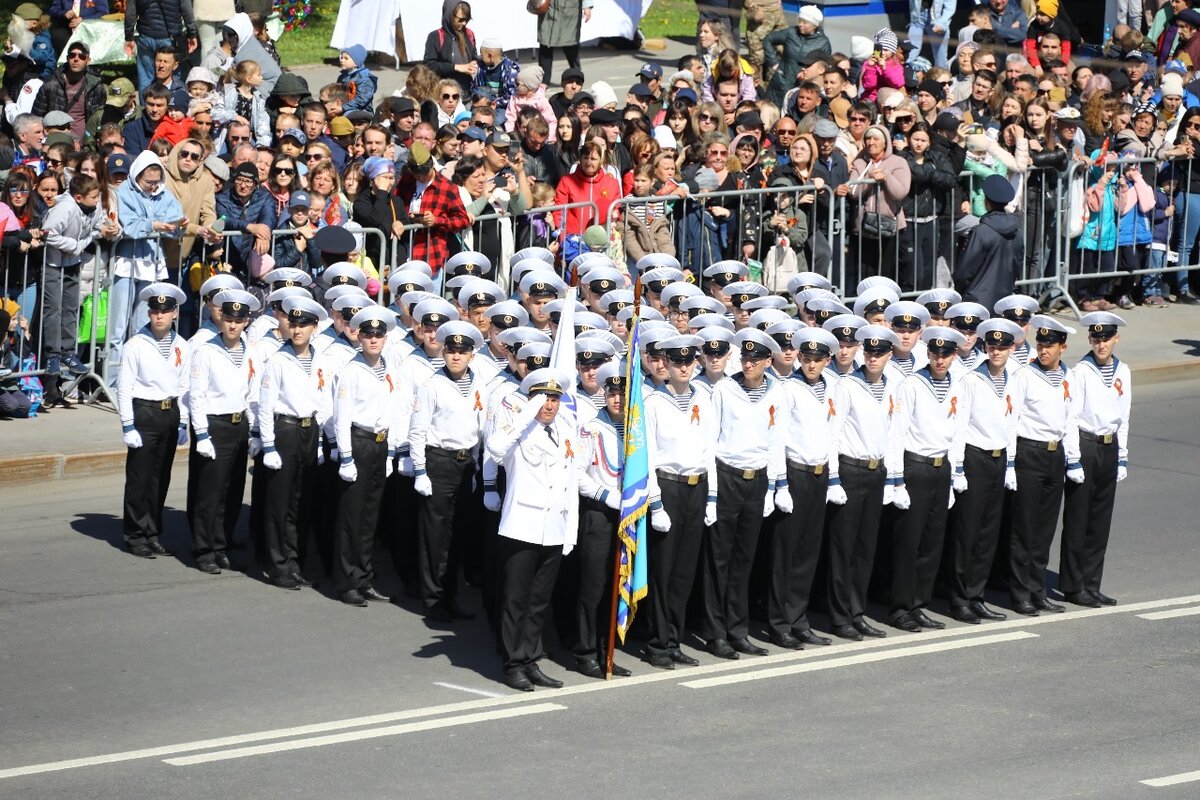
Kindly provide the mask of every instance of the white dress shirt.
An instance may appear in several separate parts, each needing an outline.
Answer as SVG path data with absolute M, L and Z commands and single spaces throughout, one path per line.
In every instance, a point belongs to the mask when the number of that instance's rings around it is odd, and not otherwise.
M 1110 382 L 1106 381 L 1093 356 L 1090 352 L 1081 359 L 1073 370 L 1076 380 L 1072 387 L 1072 402 L 1076 409 L 1079 430 L 1102 436 L 1108 434 L 1116 434 L 1119 450 L 1119 460 L 1122 465 L 1127 462 L 1132 383 L 1130 368 L 1114 356 L 1115 368 Z
M 360 352 L 335 375 L 332 390 L 332 425 L 337 448 L 343 454 L 352 454 L 351 438 L 353 425 L 378 433 L 387 432 L 389 452 L 395 452 L 397 445 L 396 434 L 392 432 L 398 408 L 395 398 L 399 387 L 399 379 L 395 369 L 381 357 L 382 374 L 368 364 Z
M 823 396 L 818 396 L 818 389 L 807 382 L 802 373 L 797 373 L 783 383 L 783 390 L 787 399 L 784 432 L 786 461 L 812 466 L 826 464 L 829 456 L 831 427 L 830 422 L 834 387 L 823 372 L 819 379 L 823 386 Z
M 644 404 L 647 452 L 650 469 L 648 484 L 649 497 L 652 505 L 660 501 L 661 491 L 657 470 L 680 475 L 708 475 L 708 500 L 715 500 L 718 494 L 716 468 L 716 446 L 718 435 L 718 421 L 710 389 L 699 386 L 693 381 L 690 387 L 690 397 L 684 402 L 665 385 L 646 396 Z
M 721 380 L 713 390 L 712 399 L 718 432 L 715 451 L 715 459 L 737 470 L 756 470 L 766 468 L 771 486 L 786 482 L 782 424 L 786 418 L 786 400 L 779 381 L 766 374 L 766 392 L 758 402 L 753 402 L 739 381 L 733 377 Z
M 903 473 L 903 465 L 888 457 L 891 425 L 895 407 L 895 384 L 882 375 L 883 397 L 877 401 L 866 381 L 865 374 L 861 368 L 841 378 L 834 389 L 831 413 L 830 450 L 828 460 L 831 483 L 838 480 L 840 456 L 862 460 L 884 460 L 888 478 L 898 478 Z
M 327 385 L 332 379 L 320 365 L 320 359 L 314 355 L 311 371 L 307 371 L 298 358 L 291 342 L 285 344 L 266 362 L 259 390 L 258 411 L 258 425 L 264 448 L 274 446 L 274 416 L 278 414 L 300 418 L 315 417 L 318 426 L 323 426 L 329 414 L 330 391 Z
M 192 355 L 188 396 L 189 416 L 197 436 L 207 431 L 209 414 L 222 415 L 244 412 L 248 410 L 253 356 L 244 333 L 240 339 L 238 347 L 233 350 L 227 348 L 222 338 L 212 339 L 194 349 Z
M 470 367 L 465 377 L 470 379 L 466 396 L 461 393 L 458 385 L 444 368 L 434 373 L 418 388 L 408 433 L 409 452 L 418 475 L 425 468 L 427 446 L 456 450 L 474 450 L 480 443 L 486 412 L 483 400 L 486 382 Z
M 896 391 L 896 399 L 890 435 L 893 451 L 889 460 L 902 464 L 905 451 L 928 458 L 946 457 L 955 468 L 961 466 L 962 450 L 954 445 L 961 441 L 967 415 L 960 382 L 948 376 L 949 386 L 943 398 L 938 399 L 928 368 L 923 368 L 901 382 Z
M 1036 361 L 1014 372 L 1011 378 L 1012 399 L 1016 416 L 1009 452 L 1011 457 L 1016 455 L 1016 438 L 1025 438 L 1042 442 L 1061 441 L 1068 464 L 1077 462 L 1079 457 L 1078 424 L 1071 395 L 1076 382 L 1073 371 L 1060 362 L 1059 370 L 1047 372 Z
M 124 346 L 117 384 L 118 409 L 122 425 L 132 425 L 134 421 L 133 399 L 157 401 L 183 397 L 188 391 L 190 356 L 189 343 L 173 331 L 167 331 L 166 357 L 160 349 L 160 340 L 155 338 L 147 325 L 131 337 Z M 185 403 L 180 403 L 180 425 L 188 424 L 188 411 Z

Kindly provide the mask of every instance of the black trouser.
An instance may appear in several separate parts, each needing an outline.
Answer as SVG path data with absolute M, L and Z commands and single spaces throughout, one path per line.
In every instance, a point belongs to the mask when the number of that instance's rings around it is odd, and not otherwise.
M 811 628 L 807 618 L 810 595 L 820 553 L 826 509 L 828 471 L 823 466 L 819 474 L 810 469 L 802 470 L 789 463 L 787 469 L 788 487 L 793 503 L 793 513 L 780 515 L 773 530 L 768 608 L 768 627 L 776 636 Z
M 704 531 L 704 514 L 708 493 L 707 476 L 702 476 L 695 485 L 664 479 L 661 471 L 658 478 L 663 509 L 671 521 L 670 530 L 664 534 L 647 525 L 649 540 L 649 579 L 648 594 L 651 634 L 646 650 L 653 654 L 663 654 L 672 649 L 678 649 L 684 629 L 688 602 L 693 587 Z
M 831 623 L 835 626 L 847 625 L 864 614 L 879 527 L 886 474 L 882 462 L 874 469 L 853 465 L 842 459 L 839 466 L 839 477 L 848 499 L 844 505 L 832 505 L 827 511 L 829 522 L 829 563 L 828 606 Z
M 1007 464 L 1007 450 L 986 451 L 971 445 L 965 445 L 963 466 L 968 485 L 967 490 L 959 494 L 952 512 L 953 572 L 950 582 L 950 605 L 960 609 L 975 601 L 982 602 L 999 536 L 1005 500 L 1004 477 Z
M 718 484 L 717 520 L 707 541 L 704 564 L 704 635 L 707 640 L 747 638 L 749 623 L 749 579 L 763 519 L 763 512 L 768 483 L 766 469 L 760 469 L 752 479 L 744 479 L 742 471 L 717 462 Z
M 402 475 L 396 472 L 387 483 L 387 488 L 392 497 L 395 516 L 395 525 L 389 532 L 387 539 L 390 544 L 393 565 L 405 588 L 406 593 L 415 597 L 420 596 L 420 584 L 418 576 L 418 522 L 421 497 L 414 490 L 414 477 Z
M 542 69 L 546 81 L 552 81 L 551 77 L 554 57 L 554 47 L 547 46 L 538 44 L 538 64 Z M 566 45 L 561 48 L 570 68 L 580 69 L 580 61 L 579 57 L 580 45 L 578 43 L 571 45 Z
M 350 453 L 358 473 L 355 482 L 347 482 L 338 477 L 339 493 L 334 531 L 333 572 L 336 592 L 370 588 L 373 579 L 372 554 L 376 531 L 376 526 L 384 485 L 388 446 L 386 439 L 378 441 L 376 435 L 352 428 Z
M 498 534 L 500 512 L 484 509 L 481 513 L 481 522 L 483 546 L 483 578 L 482 599 L 489 625 L 498 638 L 500 630 L 500 611 L 502 602 L 504 565 L 501 550 L 502 539 Z M 506 479 L 503 467 L 498 467 L 495 490 L 503 500 L 506 484 Z
M 935 466 L 917 455 L 906 452 L 904 456 L 904 484 L 910 499 L 908 510 L 899 510 L 893 529 L 890 612 L 894 616 L 920 608 L 929 602 L 940 561 L 946 526 L 951 477 L 950 461 L 943 456 L 941 466 Z
M 441 601 L 453 599 L 457 593 L 457 575 L 459 560 L 452 545 L 456 534 L 455 528 L 456 514 L 466 514 L 466 509 L 472 498 L 471 485 L 474 463 L 468 451 L 449 451 L 427 446 L 425 469 L 432 485 L 432 495 L 420 498 L 418 556 L 421 595 L 427 608 Z
M 525 667 L 543 657 L 542 633 L 562 555 L 562 546 L 534 544 L 502 537 L 500 547 L 504 564 L 503 593 L 501 613 L 501 639 L 504 655 L 504 667 L 506 671 Z
M 600 502 L 586 498 L 580 498 L 577 553 L 579 561 L 579 588 L 575 605 L 576 639 L 573 650 L 576 659 L 594 658 L 606 649 L 611 611 L 613 573 L 619 512 Z
M 926 290 L 934 287 L 938 251 L 935 242 L 938 226 L 936 221 L 918 222 L 909 221 L 905 228 L 899 230 L 899 273 L 898 282 L 905 292 Z
M 209 459 L 196 453 L 194 443 L 189 456 L 188 495 L 189 500 L 188 517 L 192 534 L 192 554 L 197 564 L 213 563 L 216 554 L 226 552 L 233 537 L 233 532 L 240 514 L 245 485 L 248 445 L 248 420 L 244 413 L 237 415 L 239 422 L 233 423 L 231 415 L 209 415 L 207 419 L 207 432 L 216 454 L 216 459 Z
M 1084 483 L 1066 482 L 1060 561 L 1059 589 L 1066 594 L 1085 590 L 1096 593 L 1100 588 L 1114 505 L 1119 457 L 1119 447 L 1115 434 L 1107 444 L 1080 430 L 1080 459 L 1085 475 Z
M 277 578 L 300 573 L 300 529 L 309 527 L 306 522 L 310 514 L 314 499 L 311 492 L 305 492 L 305 486 L 318 471 L 316 455 L 318 428 L 315 421 L 305 427 L 277 416 L 275 420 L 275 447 L 283 464 L 278 471 L 263 467 L 264 488 L 263 539 L 261 551 L 265 557 L 263 566 L 269 578 Z
M 1014 518 L 1009 557 L 1011 577 L 1009 591 L 1014 603 L 1046 599 L 1045 572 L 1062 501 L 1065 478 L 1065 462 L 1061 441 L 1053 451 L 1030 440 L 1018 438 L 1015 464 L 1017 487 L 1013 511 Z
M 126 543 L 132 545 L 156 541 L 162 533 L 162 519 L 166 496 L 170 485 L 171 471 L 177 447 L 180 415 L 178 403 L 173 401 L 169 408 L 163 409 L 158 401 L 146 401 L 133 399 L 134 426 L 142 438 L 142 447 L 128 448 L 127 453 L 123 508 L 123 528 Z

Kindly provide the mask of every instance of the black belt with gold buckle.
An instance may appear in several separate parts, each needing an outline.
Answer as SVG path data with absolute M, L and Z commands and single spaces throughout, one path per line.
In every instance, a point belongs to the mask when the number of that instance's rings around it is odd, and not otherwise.
M 377 432 L 372 428 L 356 425 L 352 425 L 352 434 L 356 434 L 371 439 L 376 443 L 382 443 L 387 441 L 388 434 L 388 430 L 381 431 Z
M 1094 442 L 1103 445 L 1111 445 L 1115 441 L 1116 435 L 1112 433 L 1104 434 L 1096 434 L 1088 431 L 1080 430 L 1079 435 L 1080 439 Z
M 279 414 L 275 414 L 275 421 L 289 424 L 304 428 L 312 427 L 315 423 L 315 417 L 297 417 L 289 415 Z
M 173 397 L 161 400 L 154 400 L 134 398 L 133 404 L 147 406 L 162 410 L 170 410 L 176 407 L 177 399 Z
M 240 424 L 245 416 L 245 412 L 234 412 L 227 414 L 209 414 L 208 416 L 210 420 L 214 419 L 224 421 L 233 424 Z
M 684 484 L 690 486 L 694 486 L 698 485 L 708 477 L 705 473 L 689 475 L 673 473 L 663 470 L 656 470 L 657 477 L 661 480 Z
M 470 452 L 465 449 L 451 449 L 433 446 L 427 446 L 426 449 L 427 454 L 431 453 L 435 453 L 451 459 L 460 463 L 467 461 L 470 457 Z
M 819 476 L 825 472 L 827 464 L 823 463 L 814 465 L 804 464 L 796 461 L 788 460 L 787 464 L 789 468 L 802 472 L 808 473 Z
M 754 480 L 765 472 L 766 468 L 754 469 L 739 469 L 718 461 L 717 464 L 718 469 L 747 481 Z
M 1018 437 L 1018 442 L 1037 448 L 1035 449 L 1044 450 L 1050 452 L 1054 452 L 1058 450 L 1060 446 L 1060 441 L 1056 440 L 1048 441 L 1036 440 L 1024 437 Z
M 864 468 L 870 470 L 874 470 L 880 467 L 883 463 L 883 459 L 859 459 L 846 456 L 841 456 L 839 461 L 843 464 Z
M 911 460 L 938 468 L 947 463 L 947 457 L 944 455 L 931 457 L 918 454 L 906 450 L 903 457 L 907 460 Z
M 976 452 L 993 459 L 997 459 L 1005 455 L 1005 448 L 987 450 L 973 445 L 967 444 L 965 447 Z

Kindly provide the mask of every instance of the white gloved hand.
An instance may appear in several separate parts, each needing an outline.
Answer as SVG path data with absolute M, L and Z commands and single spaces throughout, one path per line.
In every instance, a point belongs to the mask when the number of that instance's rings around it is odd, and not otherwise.
M 792 513 L 794 506 L 788 487 L 781 487 L 776 489 L 774 497 L 775 508 L 782 513 L 787 514 Z
M 774 494 L 772 491 L 768 491 L 765 496 L 764 500 L 763 517 L 765 518 L 770 516 L 775 510 Z
M 1010 467 L 1006 469 L 1004 480 L 1005 489 L 1011 491 L 1017 491 L 1017 479 L 1014 467 Z
M 568 544 L 564 542 L 563 549 L 563 557 L 567 556 L 575 549 L 575 545 L 572 543 Z
M 843 505 L 848 502 L 848 498 L 844 488 L 839 484 L 834 485 L 829 485 L 827 489 L 827 503 L 838 505 Z
M 1080 484 L 1084 482 L 1085 478 L 1084 470 L 1081 466 L 1077 466 L 1068 469 L 1066 473 L 1067 479 L 1077 484 Z
M 344 481 L 354 483 L 357 479 L 358 475 L 356 465 L 352 459 L 341 463 L 338 472 L 340 478 Z
M 324 464 L 326 459 L 323 446 L 318 442 L 316 454 L 316 460 L 318 467 Z
M 949 509 L 953 508 L 956 501 L 956 494 L 953 488 L 952 488 L 949 494 L 948 506 L 946 507 Z
M 263 454 L 263 465 L 268 468 L 274 470 L 282 469 L 282 461 L 281 457 L 277 451 L 272 450 Z
M 395 469 L 395 461 L 394 457 L 390 456 L 385 459 L 385 479 L 391 477 Z
M 715 524 L 717 520 L 717 506 L 716 502 L 708 502 L 705 507 L 704 518 L 703 522 L 705 526 L 711 526 Z
M 888 505 L 893 503 L 895 487 L 891 484 L 885 484 L 882 502 L 883 505 Z
M 133 449 L 137 449 L 143 447 L 143 441 L 139 432 L 135 429 L 131 429 L 123 434 L 123 440 L 127 447 Z
M 196 441 L 195 447 L 197 454 L 211 460 L 215 460 L 216 454 L 214 446 L 210 438 L 206 437 L 201 439 L 199 437 Z
M 621 496 L 618 492 L 606 491 L 603 497 L 603 501 L 607 507 L 613 510 L 620 510 L 621 500 Z
M 257 437 L 250 437 L 248 444 L 248 457 L 252 459 L 255 458 L 262 453 L 263 447 L 261 438 Z
M 898 510 L 908 510 L 911 504 L 911 500 L 906 488 L 904 485 L 898 485 L 894 487 L 892 498 L 892 506 Z
M 423 496 L 428 497 L 432 495 L 432 485 L 428 475 L 420 475 L 415 478 L 414 484 L 414 488 L 417 493 Z
M 655 531 L 664 532 L 670 531 L 671 521 L 665 510 L 659 509 L 651 512 L 651 525 Z
M 952 491 L 958 493 L 965 492 L 968 488 L 968 482 L 965 474 L 957 473 L 952 476 Z
M 397 467 L 401 475 L 408 477 L 412 477 L 414 474 L 414 468 L 412 460 L 410 456 L 406 456 L 399 458 Z
M 1126 479 L 1128 474 L 1128 468 L 1125 466 L 1118 466 L 1117 476 L 1116 479 L 1118 483 Z
M 484 507 L 489 511 L 496 512 L 500 510 L 501 506 L 501 498 L 497 491 L 488 491 L 484 493 L 483 501 Z
M 178 429 L 177 438 L 177 445 L 180 446 L 187 444 L 188 440 L 188 429 L 186 425 L 180 425 Z

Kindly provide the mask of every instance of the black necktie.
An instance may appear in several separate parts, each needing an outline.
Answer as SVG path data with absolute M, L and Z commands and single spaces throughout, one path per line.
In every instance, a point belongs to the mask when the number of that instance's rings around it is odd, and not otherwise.
M 551 426 L 547 425 L 543 427 L 547 435 L 557 448 L 558 444 L 557 439 Z

